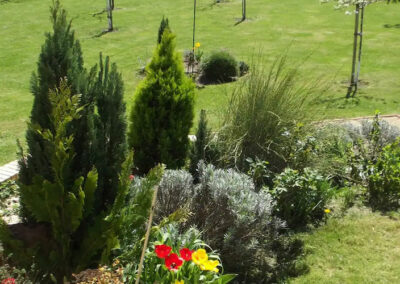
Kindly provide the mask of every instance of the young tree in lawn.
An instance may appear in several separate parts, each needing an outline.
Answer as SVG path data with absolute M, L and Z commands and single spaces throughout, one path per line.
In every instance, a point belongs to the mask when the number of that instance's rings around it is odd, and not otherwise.
M 351 6 L 355 7 L 354 15 L 355 14 L 354 38 L 353 45 L 352 69 L 351 72 L 350 83 L 347 91 L 346 98 L 354 97 L 356 95 L 358 88 L 359 78 L 361 65 L 362 53 L 363 36 L 364 22 L 365 10 L 366 6 L 376 2 L 380 2 L 384 1 L 388 3 L 394 3 L 399 0 L 320 0 L 324 3 L 332 1 L 336 1 L 337 3 L 336 8 L 341 8 Z
M 188 134 L 192 125 L 194 98 L 194 84 L 184 73 L 181 55 L 175 51 L 175 37 L 167 28 L 163 34 L 161 42 L 157 47 L 152 59 L 147 68 L 147 76 L 137 89 L 135 96 L 135 100 L 130 117 L 131 124 L 129 134 L 129 144 L 135 153 L 134 164 L 142 174 L 146 173 L 157 164 L 164 163 L 170 168 L 175 169 L 184 166 L 189 145 Z
M 114 8 L 114 1 L 112 0 L 106 0 L 106 7 L 108 23 L 108 27 L 107 31 L 110 32 L 114 30 L 113 23 L 113 16 L 112 12 Z

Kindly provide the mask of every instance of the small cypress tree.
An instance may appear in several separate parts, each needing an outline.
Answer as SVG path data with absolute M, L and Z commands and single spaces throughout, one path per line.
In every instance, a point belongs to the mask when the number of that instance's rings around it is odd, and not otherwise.
M 163 34 L 161 42 L 157 47 L 152 59 L 147 68 L 147 76 L 137 89 L 135 96 L 135 102 L 131 112 L 130 119 L 131 123 L 129 135 L 129 143 L 135 152 L 134 162 L 140 173 L 146 173 L 158 163 L 164 163 L 170 168 L 178 168 L 184 165 L 189 145 L 188 135 L 192 125 L 194 98 L 194 83 L 185 76 L 181 56 L 175 50 L 175 36 L 167 29 Z
M 197 171 L 199 160 L 206 160 L 206 148 L 209 142 L 210 138 L 211 132 L 207 124 L 208 124 L 206 116 L 206 110 L 201 110 L 200 114 L 200 118 L 198 124 L 196 134 L 196 141 L 192 144 L 190 158 L 190 166 L 189 170 L 193 177 L 197 180 L 198 175 Z
M 81 93 L 84 85 L 84 76 L 83 61 L 81 49 L 79 42 L 75 38 L 74 33 L 71 29 L 71 22 L 67 22 L 65 10 L 61 8 L 60 2 L 56 0 L 50 10 L 53 29 L 53 33 L 46 33 L 46 39 L 41 51 L 37 65 L 37 72 L 32 74 L 31 81 L 31 91 L 34 96 L 34 100 L 30 120 L 31 124 L 36 124 L 40 127 L 52 131 L 54 130 L 53 123 L 50 119 L 52 108 L 49 98 L 49 90 L 60 87 L 61 78 L 67 78 L 69 87 L 73 93 Z M 20 166 L 19 180 L 24 184 L 30 184 L 34 175 L 38 174 L 43 176 L 47 179 L 52 180 L 53 178 L 47 151 L 46 150 L 46 141 L 32 129 L 28 129 L 26 135 L 29 154 L 26 161 L 21 161 Z
M 101 210 L 113 203 L 117 192 L 119 179 L 118 175 L 121 170 L 127 152 L 126 131 L 126 115 L 125 113 L 126 107 L 123 101 L 123 83 L 121 74 L 118 73 L 116 64 L 112 64 L 110 70 L 110 60 L 107 56 L 104 63 L 100 53 L 100 68 L 94 88 L 94 93 L 96 100 L 97 114 L 95 120 L 96 141 L 95 146 L 95 164 L 99 174 L 98 185 L 97 203 Z
M 65 81 L 60 87 L 59 91 L 51 92 L 49 100 L 52 104 L 52 111 L 50 115 L 53 129 L 45 129 L 33 124 L 29 124 L 29 129 L 42 137 L 46 142 L 50 167 L 52 172 L 53 180 L 49 180 L 40 175 L 34 175 L 32 184 L 20 186 L 20 195 L 25 201 L 26 209 L 37 224 L 22 225 L 21 230 L 15 231 L 0 223 L 0 238 L 7 253 L 16 253 L 15 263 L 27 265 L 27 259 L 35 262 L 37 270 L 45 275 L 53 274 L 58 283 L 64 283 L 64 276 L 68 281 L 72 272 L 78 272 L 91 266 L 96 266 L 101 262 L 107 262 L 111 251 L 117 244 L 123 218 L 121 213 L 128 190 L 132 158 L 130 154 L 120 171 L 118 186 L 113 203 L 105 210 L 101 212 L 95 212 L 95 196 L 97 192 L 97 183 L 98 173 L 94 167 L 86 176 L 80 176 L 70 183 L 71 172 L 75 172 L 73 161 L 75 153 L 73 144 L 74 136 L 67 133 L 69 126 L 72 121 L 79 119 L 83 110 L 79 102 L 80 95 L 72 95 Z M 46 233 L 41 236 L 35 235 L 39 228 Z M 27 232 L 25 236 L 21 236 L 21 231 Z
M 164 15 L 163 18 L 162 18 L 158 32 L 158 38 L 157 43 L 160 44 L 162 39 L 162 36 L 163 34 L 166 29 L 170 30 L 169 23 L 169 22 L 168 18 L 164 18 Z

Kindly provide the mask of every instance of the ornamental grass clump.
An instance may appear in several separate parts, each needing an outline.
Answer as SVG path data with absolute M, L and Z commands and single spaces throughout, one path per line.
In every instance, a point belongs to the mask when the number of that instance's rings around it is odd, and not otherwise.
M 235 167 L 243 171 L 248 171 L 247 158 L 258 159 L 269 162 L 271 170 L 275 172 L 280 172 L 287 166 L 288 162 L 290 145 L 294 142 L 290 134 L 296 130 L 297 125 L 301 122 L 306 125 L 312 120 L 313 114 L 310 102 L 317 89 L 312 83 L 306 84 L 299 81 L 298 74 L 299 70 L 295 68 L 288 68 L 284 57 L 274 62 L 269 71 L 258 65 L 252 65 L 247 76 L 240 81 L 232 93 L 231 98 L 224 113 L 222 126 L 217 135 L 218 144 L 222 151 L 220 162 L 226 167 Z

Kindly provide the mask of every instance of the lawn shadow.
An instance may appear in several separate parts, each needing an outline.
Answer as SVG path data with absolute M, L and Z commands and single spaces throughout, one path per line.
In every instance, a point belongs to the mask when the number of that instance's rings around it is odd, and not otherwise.
M 383 27 L 388 28 L 400 28 L 400 24 L 387 24 L 383 25 Z
M 99 38 L 106 34 L 116 32 L 119 30 L 116 28 L 114 28 L 114 29 L 110 31 L 106 29 L 107 30 L 104 30 L 99 33 L 92 36 L 92 38 Z

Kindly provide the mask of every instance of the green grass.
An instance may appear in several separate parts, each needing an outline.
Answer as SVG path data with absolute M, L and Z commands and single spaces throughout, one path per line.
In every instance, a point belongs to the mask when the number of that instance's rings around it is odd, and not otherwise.
M 330 4 L 321 5 L 318 0 L 254 0 L 248 2 L 248 21 L 235 25 L 241 13 L 241 0 L 236 0 L 214 5 L 212 0 L 198 0 L 197 37 L 205 54 L 216 49 L 225 48 L 232 52 L 238 60 L 250 61 L 252 56 L 261 52 L 264 64 L 268 64 L 284 52 L 288 51 L 290 63 L 302 65 L 303 80 L 320 79 L 332 88 L 316 103 L 320 104 L 324 117 L 347 117 L 373 114 L 378 108 L 383 114 L 400 112 L 398 95 L 400 88 L 400 61 L 399 28 L 385 28 L 384 24 L 393 25 L 399 24 L 400 5 L 374 4 L 367 8 L 366 16 L 364 53 L 361 79 L 367 83 L 360 91 L 358 99 L 347 101 L 343 99 L 346 87 L 342 82 L 348 80 L 352 48 L 353 17 L 344 15 L 344 11 L 335 11 Z M 96 0 L 62 0 L 64 5 L 73 19 L 73 27 L 82 44 L 86 66 L 89 68 L 98 61 L 98 55 L 100 51 L 116 62 L 122 72 L 126 88 L 126 101 L 130 107 L 135 88 L 141 79 L 135 71 L 151 57 L 156 41 L 158 26 L 163 15 L 168 16 L 173 30 L 177 35 L 178 49 L 182 52 L 191 47 L 192 25 L 192 1 L 184 0 L 116 0 L 117 9 L 114 13 L 116 32 L 96 37 L 107 25 L 105 14 L 93 18 L 92 14 L 102 10 L 105 2 Z M 0 164 L 15 159 L 15 138 L 23 138 L 32 103 L 29 87 L 30 74 L 34 71 L 40 48 L 44 40 L 44 32 L 50 30 L 48 0 L 10 0 L 0 2 Z M 218 86 L 209 86 L 197 92 L 196 115 L 202 108 L 208 110 L 212 126 L 218 126 L 218 116 L 227 99 L 226 95 L 234 84 Z
M 400 223 L 398 217 L 392 218 L 368 211 L 367 209 L 359 209 L 353 208 L 345 217 L 340 219 L 334 218 L 330 219 L 326 225 L 315 231 L 309 234 L 304 234 L 302 238 L 305 242 L 307 255 L 304 261 L 310 268 L 310 272 L 292 280 L 289 282 L 294 284 L 303 283 L 324 283 L 324 284 L 335 283 L 400 283 Z

